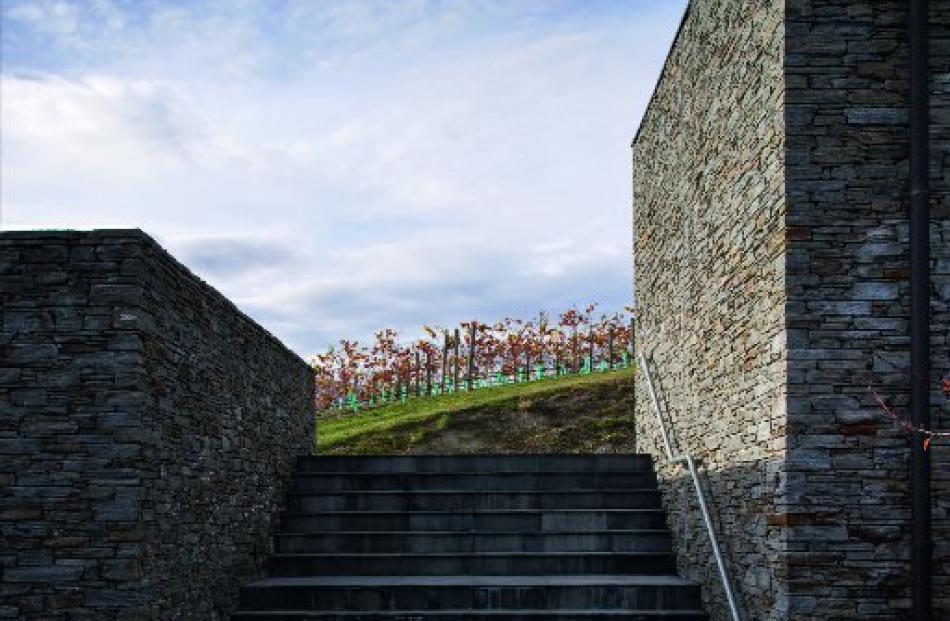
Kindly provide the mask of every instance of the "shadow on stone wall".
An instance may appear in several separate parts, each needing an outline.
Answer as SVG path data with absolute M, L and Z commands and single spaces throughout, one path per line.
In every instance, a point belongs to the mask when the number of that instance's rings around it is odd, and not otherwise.
M 876 619 L 897 621 L 908 618 L 910 601 L 909 557 L 910 553 L 909 514 L 883 516 L 883 521 L 849 524 L 846 511 L 790 511 L 785 501 L 790 488 L 795 491 L 795 473 L 786 472 L 781 461 L 762 460 L 722 469 L 699 468 L 702 484 L 743 619 L 765 620 Z M 714 621 L 731 619 L 689 473 L 684 467 L 660 465 L 657 469 L 681 574 L 702 584 L 704 605 Z M 816 581 L 831 586 L 829 597 L 819 598 L 813 596 Z M 820 503 L 823 490 L 813 488 L 813 500 Z M 938 616 L 948 612 L 939 600 L 935 609 Z M 840 585 L 841 597 L 835 597 L 834 585 Z M 851 484 L 874 483 L 855 478 Z M 862 550 L 865 562 L 854 560 Z
M 785 549 L 784 526 L 775 512 L 775 489 L 781 486 L 779 462 L 762 460 L 727 469 L 708 469 L 702 464 L 698 465 L 701 483 L 726 565 L 743 619 L 770 620 L 788 619 L 788 597 L 782 577 L 785 573 L 783 554 Z M 676 552 L 678 568 L 683 576 L 702 584 L 704 606 L 713 620 L 720 621 L 731 620 L 725 594 L 689 472 L 684 466 L 670 466 L 659 463 L 657 472 Z

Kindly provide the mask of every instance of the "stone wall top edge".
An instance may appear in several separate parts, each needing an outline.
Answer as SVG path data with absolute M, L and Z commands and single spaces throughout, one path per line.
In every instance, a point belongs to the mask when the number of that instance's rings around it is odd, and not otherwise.
M 248 324 L 264 338 L 281 349 L 309 371 L 311 368 L 309 364 L 295 352 L 288 347 L 276 336 L 243 311 L 230 299 L 200 277 L 177 259 L 150 236 L 143 232 L 142 238 L 146 245 L 152 248 L 156 253 L 159 259 L 168 263 L 185 278 L 191 280 L 203 289 L 207 290 L 208 295 L 219 300 L 227 308 L 243 321 Z
M 688 0 L 686 7 L 678 25 L 677 30 L 671 43 L 663 64 L 660 74 L 655 84 L 647 105 L 630 145 L 632 149 L 636 144 L 639 138 L 641 130 L 643 126 L 643 122 L 649 115 L 654 102 L 667 74 L 669 65 L 672 57 L 677 48 L 680 38 L 687 20 L 690 15 L 694 0 Z
M 124 239 L 147 240 L 157 244 L 154 239 L 142 230 L 137 228 L 128 229 L 91 229 L 87 230 L 71 229 L 64 230 L 52 229 L 8 230 L 0 231 L 0 243 L 22 240 L 35 240 L 40 241 L 45 239 L 56 240 L 74 240 L 79 239 L 84 241 L 88 238 L 89 242 L 112 239 Z
M 139 243 L 145 248 L 151 248 L 160 260 L 167 263 L 184 278 L 191 280 L 221 302 L 232 312 L 254 328 L 263 337 L 287 353 L 309 370 L 311 366 L 295 352 L 286 346 L 281 340 L 236 306 L 230 299 L 197 275 L 159 244 L 152 236 L 138 228 L 124 229 L 58 230 L 20 230 L 0 231 L 0 246 L 4 245 L 9 246 L 24 242 L 67 241 L 82 243 Z

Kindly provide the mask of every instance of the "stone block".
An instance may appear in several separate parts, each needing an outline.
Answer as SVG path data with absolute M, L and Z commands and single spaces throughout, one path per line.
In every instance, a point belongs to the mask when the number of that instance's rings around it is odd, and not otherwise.
M 58 348 L 55 344 L 32 343 L 26 344 L 16 344 L 12 345 L 6 360 L 5 364 L 9 366 L 18 366 L 22 367 L 31 366 L 49 365 L 55 363 L 58 357 Z
M 92 285 L 90 293 L 90 300 L 95 304 L 136 304 L 139 300 L 142 291 L 140 286 L 135 284 L 96 284 Z
M 844 109 L 848 124 L 869 125 L 905 125 L 908 121 L 908 113 L 906 107 L 857 107 Z
M 896 300 L 899 296 L 899 288 L 898 283 L 888 282 L 857 282 L 854 286 L 853 298 L 860 300 Z
M 23 583 L 69 583 L 78 581 L 82 577 L 83 568 L 78 566 L 62 565 L 50 565 L 46 566 L 21 566 L 5 569 L 3 573 L 4 582 Z

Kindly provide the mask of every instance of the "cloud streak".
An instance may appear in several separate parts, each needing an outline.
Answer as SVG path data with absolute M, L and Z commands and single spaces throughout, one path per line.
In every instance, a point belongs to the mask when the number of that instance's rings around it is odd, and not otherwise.
M 451 323 L 477 315 L 487 320 L 597 299 L 614 308 L 630 303 L 629 142 L 652 88 L 685 3 L 645 2 L 321 2 L 72 2 L 12 1 L 3 7 L 2 194 L 3 228 L 137 226 L 149 231 L 190 266 L 305 356 L 344 336 L 365 338 L 384 325 L 410 330 L 424 323 Z

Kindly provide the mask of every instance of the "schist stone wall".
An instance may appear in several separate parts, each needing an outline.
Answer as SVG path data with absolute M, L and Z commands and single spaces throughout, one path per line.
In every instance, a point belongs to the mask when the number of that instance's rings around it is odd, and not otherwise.
M 931 221 L 930 232 L 932 264 L 931 323 L 931 379 L 950 380 L 950 2 L 932 2 L 931 16 L 931 98 L 930 161 Z M 950 446 L 945 441 L 932 452 L 934 517 L 933 521 L 936 565 L 934 582 L 935 606 L 940 615 L 950 619 Z M 940 404 L 932 410 L 932 426 L 944 430 L 950 429 L 950 398 L 944 399 L 938 394 L 931 393 L 932 404 Z
M 775 523 L 785 450 L 785 229 L 782 49 L 784 33 L 782 3 L 710 0 L 691 4 L 634 144 L 634 221 L 638 346 L 651 353 L 653 376 L 666 399 L 678 447 L 702 456 L 728 565 L 739 584 L 741 604 L 750 619 L 786 619 L 788 604 L 783 555 L 783 525 Z M 726 619 L 725 599 L 688 476 L 682 468 L 658 466 L 682 572 L 702 582 L 705 607 L 716 619 Z M 663 455 L 642 372 L 636 387 L 638 450 Z
M 271 546 L 271 530 L 296 455 L 310 453 L 313 441 L 312 375 L 306 363 L 175 260 L 143 232 L 126 230 L 82 232 L 0 232 L 0 566 L 0 618 L 57 620 L 106 619 L 221 619 L 235 604 L 239 582 L 257 574 Z
M 909 156 L 908 102 L 909 98 L 908 1 L 848 2 L 786 2 L 786 172 L 788 240 L 786 321 L 788 340 L 788 439 L 787 482 L 788 558 L 792 616 L 797 619 L 838 618 L 907 619 L 910 609 L 910 484 L 908 439 L 881 415 L 867 388 L 872 387 L 906 415 L 909 391 L 909 254 L 908 250 Z M 950 2 L 931 1 L 931 233 L 932 271 L 931 311 L 932 421 L 935 428 L 950 429 L 950 405 L 938 389 L 941 378 L 950 378 L 950 314 L 950 45 Z M 934 472 L 935 618 L 950 618 L 950 445 L 942 443 L 930 449 Z
M 908 19 L 906 2 L 693 0 L 633 146 L 635 266 L 639 346 L 652 353 L 652 369 L 665 396 L 679 446 L 702 457 L 704 477 L 726 557 L 747 619 L 906 619 L 911 606 L 909 440 L 884 417 L 867 388 L 871 386 L 904 414 L 909 390 L 908 287 Z M 950 372 L 950 2 L 931 2 L 931 342 L 933 427 L 950 428 L 950 405 L 938 385 Z M 683 571 L 702 581 L 714 618 L 726 619 L 721 591 L 684 471 L 662 467 Z M 935 615 L 950 618 L 950 444 L 933 444 Z M 643 379 L 637 386 L 638 448 L 662 455 Z

